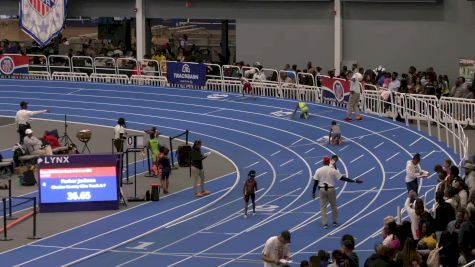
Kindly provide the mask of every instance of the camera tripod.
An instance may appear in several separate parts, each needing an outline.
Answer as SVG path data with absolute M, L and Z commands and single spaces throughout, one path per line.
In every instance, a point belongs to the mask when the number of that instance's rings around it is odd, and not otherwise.
M 67 126 L 68 128 L 67 119 L 67 115 L 64 115 L 64 131 L 63 135 L 60 139 L 60 143 L 64 145 L 65 146 L 70 146 L 68 145 L 73 144 L 73 142 L 70 138 L 67 132 Z

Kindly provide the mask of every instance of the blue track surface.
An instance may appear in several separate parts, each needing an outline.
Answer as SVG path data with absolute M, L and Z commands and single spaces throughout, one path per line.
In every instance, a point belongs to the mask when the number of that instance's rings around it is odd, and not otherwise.
M 277 111 L 292 112 L 296 102 L 269 98 L 244 99 L 232 94 L 222 99 L 207 98 L 215 92 L 148 87 L 38 81 L 18 81 L 0 80 L 0 115 L 13 116 L 20 100 L 29 100 L 31 109 L 50 108 L 54 113 L 42 115 L 44 119 L 60 120 L 65 113 L 74 122 L 113 126 L 118 117 L 126 117 L 130 129 L 140 130 L 156 124 L 164 134 L 172 136 L 189 128 L 192 140 L 200 137 L 206 146 L 227 156 L 238 167 L 235 172 L 208 183 L 213 194 L 203 199 L 194 200 L 190 189 L 170 195 L 157 203 L 147 203 L 106 218 L 30 244 L 0 255 L 0 266 L 58 266 L 82 259 L 77 266 L 261 266 L 261 250 L 266 239 L 284 229 L 290 229 L 292 233 L 291 252 L 296 263 L 321 249 L 332 250 L 339 247 L 339 238 L 346 233 L 352 233 L 357 241 L 357 251 L 362 261 L 370 255 L 376 242 L 382 240 L 378 232 L 381 228 L 383 217 L 395 214 L 397 205 L 402 206 L 406 195 L 404 179 L 406 161 L 416 152 L 421 152 L 423 168 L 431 170 L 432 166 L 448 158 L 457 161 L 458 157 L 436 140 L 399 123 L 367 115 L 363 121 L 348 123 L 341 121 L 346 111 L 332 107 L 309 104 L 312 115 L 309 120 L 295 120 L 270 114 Z M 311 199 L 311 177 L 316 168 L 321 166 L 321 158 L 333 154 L 340 155 L 339 169 L 353 178 L 360 177 L 365 181 L 362 185 L 338 183 L 339 226 L 325 230 L 321 227 L 319 201 Z M 257 196 L 258 211 L 255 217 L 243 218 L 242 182 L 250 168 L 257 170 L 259 189 Z M 339 120 L 346 142 L 341 146 L 333 146 L 319 139 L 327 135 L 331 120 Z M 421 193 L 427 192 L 436 181 L 434 177 L 421 182 Z

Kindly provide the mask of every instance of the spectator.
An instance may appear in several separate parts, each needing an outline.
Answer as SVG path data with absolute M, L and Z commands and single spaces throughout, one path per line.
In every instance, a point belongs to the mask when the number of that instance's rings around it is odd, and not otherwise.
M 334 250 L 332 253 L 332 258 L 333 262 L 329 265 L 326 267 L 341 267 L 337 264 L 342 260 L 343 256 L 343 253 L 339 250 Z
M 470 88 L 467 84 L 465 87 L 465 92 L 463 97 L 467 99 L 474 99 L 474 93 L 471 86 Z
M 424 87 L 421 82 L 421 78 L 419 77 L 417 77 L 415 81 L 414 90 L 413 88 L 414 93 L 419 94 L 423 94 L 425 90 L 424 91 Z
M 285 261 L 290 260 L 290 256 L 289 245 L 291 242 L 291 233 L 287 230 L 281 232 L 280 236 L 274 236 L 268 239 L 265 244 L 262 254 L 262 259 L 264 262 L 264 267 L 272 267 L 281 266 L 282 260 Z
M 50 144 L 52 148 L 57 148 L 61 146 L 58 140 L 58 137 L 51 133 L 47 131 L 46 130 L 42 138 L 44 141 Z M 57 134 L 57 131 L 56 132 Z
M 400 81 L 397 79 L 398 75 L 398 73 L 397 72 L 393 72 L 391 76 L 391 80 L 388 84 L 387 88 L 392 92 L 398 92 L 399 89 L 401 85 Z
M 457 80 L 451 91 L 450 95 L 453 97 L 459 98 L 463 98 L 466 91 L 465 90 L 466 85 L 465 84 L 465 78 L 461 76 L 457 79 Z
M 466 213 L 466 209 L 459 208 L 456 213 L 456 215 L 455 219 L 449 222 L 446 229 L 449 233 L 458 235 L 461 224 L 465 221 Z
M 474 165 L 469 161 L 465 161 L 465 163 L 463 167 L 463 172 L 464 170 L 465 175 L 463 178 L 464 181 L 468 188 L 468 191 L 471 192 L 475 190 L 475 172 Z
M 411 229 L 414 240 L 418 240 L 421 236 L 421 227 L 424 222 L 432 223 L 433 220 L 431 215 L 425 210 L 423 201 L 419 198 L 416 199 L 412 208 L 411 201 L 416 198 L 417 194 L 415 191 L 411 190 L 408 194 L 408 197 L 404 205 L 409 216 L 411 223 Z
M 460 178 L 456 178 L 454 181 L 454 188 L 458 191 L 457 196 L 458 201 L 460 208 L 466 208 L 468 199 L 468 192 L 467 187 L 463 180 Z
M 392 260 L 395 254 L 396 250 L 382 245 L 378 247 L 376 252 L 367 259 L 364 264 L 364 267 L 394 267 L 399 266 Z
M 452 187 L 448 187 L 445 192 L 446 202 L 448 203 L 456 210 L 460 207 L 460 203 L 457 196 L 458 192 L 458 191 L 456 188 Z
M 33 130 L 28 128 L 25 132 L 26 136 L 24 138 L 23 143 L 28 152 L 33 155 L 45 156 L 53 154 L 51 146 L 48 144 L 43 144 L 43 142 L 33 135 Z
M 117 124 L 114 128 L 114 140 L 113 142 L 117 152 L 124 152 L 124 139 L 125 141 L 127 135 L 126 128 L 126 123 L 124 118 L 119 118 Z
M 354 252 L 355 245 L 355 241 L 353 236 L 348 234 L 346 234 L 342 236 L 341 241 L 341 246 L 340 250 L 342 253 L 342 257 L 339 261 L 338 264 L 339 266 L 352 267 L 359 267 L 359 259 L 358 255 Z
M 418 243 L 417 247 L 420 249 L 427 249 L 432 250 L 436 248 L 437 242 L 436 237 L 433 231 L 431 223 L 427 222 L 423 222 L 421 225 L 421 238 Z
M 402 251 L 398 252 L 396 259 L 398 266 L 405 267 L 411 267 L 418 266 L 422 264 L 422 259 L 418 252 L 417 253 L 416 247 L 412 238 L 407 238 L 405 241 Z
M 441 233 L 440 238 L 437 246 L 442 248 L 439 252 L 439 261 L 440 265 L 446 267 L 457 266 L 459 254 L 457 243 L 454 235 L 451 234 L 447 231 L 445 231 Z
M 462 254 L 467 262 L 471 262 L 474 258 L 475 240 L 475 210 L 471 209 L 468 209 L 468 219 L 461 224 L 459 232 L 458 241 L 458 245 L 462 252 Z
M 302 260 L 300 264 L 300 267 L 310 267 L 309 262 L 306 260 Z
M 265 74 L 263 70 L 261 69 L 263 69 L 262 65 L 259 64 L 257 67 L 258 72 L 254 74 L 253 79 L 253 80 L 258 81 L 266 81 L 267 79 Z
M 434 230 L 437 232 L 441 232 L 447 229 L 447 225 L 452 221 L 455 219 L 455 209 L 448 203 L 444 200 L 444 192 L 440 191 L 436 193 L 436 205 L 434 205 L 434 220 L 435 218 Z

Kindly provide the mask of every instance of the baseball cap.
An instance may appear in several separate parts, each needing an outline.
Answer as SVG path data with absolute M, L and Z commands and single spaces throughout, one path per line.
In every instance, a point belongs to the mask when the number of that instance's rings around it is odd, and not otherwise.
M 32 134 L 33 132 L 33 130 L 31 129 L 26 129 L 25 134 Z
M 472 163 L 468 162 L 467 161 L 464 165 L 464 168 L 473 169 L 474 167 Z
M 329 157 L 325 156 L 323 159 L 323 163 L 325 164 L 329 164 L 331 160 Z
M 248 176 L 253 177 L 257 176 L 256 175 L 256 171 L 254 170 L 250 170 L 248 174 Z
M 20 103 L 20 107 L 22 107 L 29 104 L 27 103 L 29 102 L 23 101 L 21 102 Z
M 281 236 L 287 243 L 291 243 L 291 233 L 287 230 L 285 230 L 281 232 Z

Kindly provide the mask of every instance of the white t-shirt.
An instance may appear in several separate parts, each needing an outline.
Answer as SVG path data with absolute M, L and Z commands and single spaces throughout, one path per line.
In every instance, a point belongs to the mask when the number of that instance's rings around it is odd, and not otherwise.
M 124 137 L 126 134 L 125 128 L 119 124 L 114 127 L 114 139 L 118 139 L 120 138 L 120 134 L 123 134 Z
M 281 259 L 285 257 L 290 257 L 289 244 L 285 244 L 281 243 L 278 239 L 278 236 L 273 236 L 275 237 L 271 237 L 266 241 L 262 254 L 268 256 L 271 260 L 276 261 Z M 278 265 L 272 263 L 264 262 L 264 267 L 277 267 Z
M 421 177 L 420 173 L 425 171 L 421 168 L 420 164 L 414 165 L 416 164 L 413 164 L 412 160 L 408 160 L 406 166 L 406 173 L 405 182 L 408 183 L 413 181 L 419 177 Z
M 30 111 L 25 109 L 22 109 L 17 112 L 15 117 L 15 121 L 17 124 L 17 125 L 21 124 L 25 124 L 31 121 L 31 117 L 35 115 L 36 115 L 48 112 L 47 111 L 47 110 L 34 111 Z
M 350 80 L 350 91 L 354 92 L 355 93 L 360 94 L 361 92 L 360 86 L 360 82 L 359 81 L 355 79 L 354 81 L 352 80 Z
M 340 179 L 343 175 L 337 170 L 333 167 L 329 166 L 324 166 L 317 169 L 314 176 L 313 180 L 318 180 L 320 185 L 322 185 L 326 183 L 329 187 L 334 187 L 335 185 L 335 181 Z

